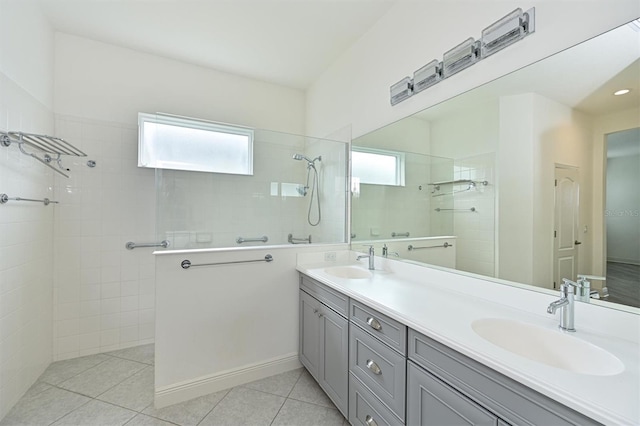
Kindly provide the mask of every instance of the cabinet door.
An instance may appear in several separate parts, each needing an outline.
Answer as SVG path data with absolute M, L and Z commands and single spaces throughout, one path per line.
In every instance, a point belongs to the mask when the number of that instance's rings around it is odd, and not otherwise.
M 348 398 L 348 321 L 344 318 L 322 304 L 320 310 L 320 352 L 318 378 L 318 382 L 345 417 L 347 416 Z
M 320 361 L 320 323 L 319 319 L 320 307 L 320 303 L 314 298 L 303 291 L 299 291 L 299 360 L 318 381 L 318 373 Z
M 407 387 L 407 424 L 425 426 L 460 426 L 467 425 L 486 426 L 498 424 L 498 418 L 422 369 L 416 366 L 412 362 L 408 362 Z

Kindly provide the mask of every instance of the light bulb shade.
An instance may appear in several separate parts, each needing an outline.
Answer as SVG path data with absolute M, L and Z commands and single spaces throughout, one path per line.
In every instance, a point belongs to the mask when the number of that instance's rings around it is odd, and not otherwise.
M 395 105 L 404 100 L 410 97 L 413 93 L 413 81 L 408 77 L 406 77 L 397 83 L 393 84 L 390 88 L 390 99 L 391 105 Z
M 418 70 L 414 72 L 413 79 L 413 90 L 414 94 L 419 92 L 437 83 L 441 80 L 441 64 L 437 59 L 432 61 Z
M 443 78 L 447 78 L 464 69 L 474 64 L 479 59 L 479 42 L 476 42 L 473 38 L 469 38 L 452 49 L 444 53 L 443 58 Z
M 487 57 L 520 40 L 535 30 L 535 25 L 534 15 L 535 9 L 533 8 L 524 13 L 522 9 L 518 8 L 484 29 L 481 36 L 481 54 L 483 58 Z

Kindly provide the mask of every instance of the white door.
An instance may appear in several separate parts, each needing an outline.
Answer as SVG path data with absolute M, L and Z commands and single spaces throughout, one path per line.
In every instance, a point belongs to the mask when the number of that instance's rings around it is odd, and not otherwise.
M 578 248 L 581 243 L 578 238 L 579 187 L 577 168 L 557 165 L 555 169 L 555 214 L 554 237 L 554 288 L 559 288 L 563 277 L 573 280 L 577 279 L 578 263 Z

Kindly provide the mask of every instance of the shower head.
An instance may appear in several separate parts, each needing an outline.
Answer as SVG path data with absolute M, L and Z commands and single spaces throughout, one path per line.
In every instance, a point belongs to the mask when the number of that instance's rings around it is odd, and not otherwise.
M 295 154 L 294 154 L 292 158 L 295 160 L 305 160 L 307 161 L 309 165 L 311 165 L 315 164 L 316 161 L 322 161 L 321 155 L 312 160 L 301 154 L 297 153 Z
M 312 160 L 311 160 L 305 156 L 297 153 L 293 155 L 293 159 L 296 160 L 306 160 L 308 162 L 312 162 Z

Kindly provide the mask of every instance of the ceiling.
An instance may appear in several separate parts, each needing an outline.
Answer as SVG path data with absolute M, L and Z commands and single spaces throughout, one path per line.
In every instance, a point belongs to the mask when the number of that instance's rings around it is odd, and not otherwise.
M 255 79 L 305 90 L 323 71 L 364 34 L 392 7 L 397 0 L 139 0 L 38 0 L 55 30 Z

